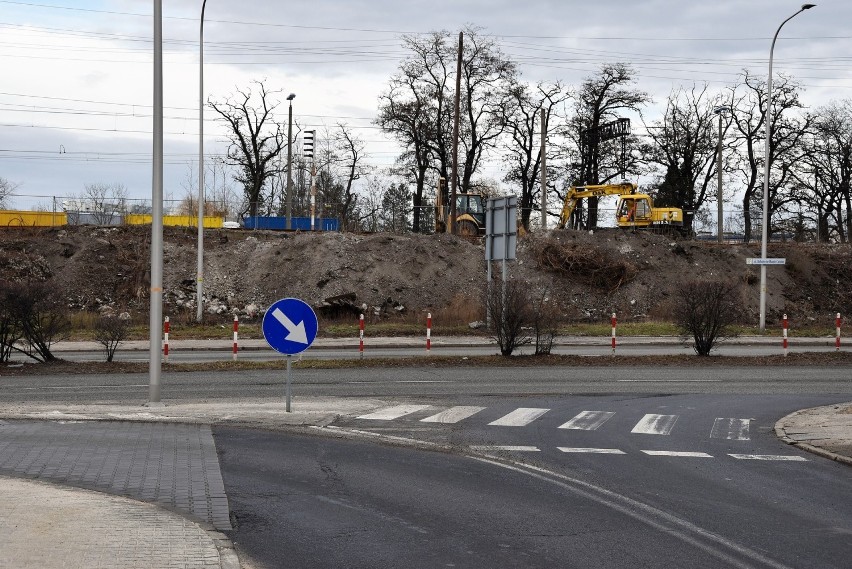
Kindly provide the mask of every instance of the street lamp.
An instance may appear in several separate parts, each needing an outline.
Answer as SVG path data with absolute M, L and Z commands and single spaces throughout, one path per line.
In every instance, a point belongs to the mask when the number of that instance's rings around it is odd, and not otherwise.
M 773 38 L 770 51 L 767 86 L 767 103 L 765 117 L 766 127 L 765 142 L 764 186 L 763 197 L 761 259 L 765 260 L 767 256 L 769 195 L 770 153 L 772 94 L 772 75 L 773 59 L 775 43 L 782 27 L 789 21 L 803 11 L 815 7 L 815 4 L 803 4 L 799 10 L 782 22 L 776 31 Z M 766 264 L 761 264 L 760 293 L 760 320 L 759 324 L 761 332 L 765 330 L 766 312 L 767 273 Z
M 718 173 L 717 190 L 717 204 L 718 208 L 717 215 L 717 239 L 719 244 L 723 244 L 723 194 L 722 190 L 723 180 L 722 141 L 723 139 L 722 122 L 723 114 L 729 110 L 724 106 L 717 106 L 713 111 L 719 116 L 718 133 L 717 156 L 717 169 Z
M 149 399 L 147 406 L 161 407 L 161 380 L 162 362 L 161 358 L 163 298 L 163 109 L 162 54 L 162 0 L 154 0 L 154 36 L 153 140 L 152 205 L 150 295 L 149 322 Z
M 289 102 L 288 119 L 288 149 L 287 172 L 287 205 L 286 218 L 287 216 L 286 226 L 288 230 L 292 229 L 292 144 L 292 101 L 295 97 L 295 93 L 290 93 L 287 98 Z
M 198 214 L 197 227 L 198 231 L 197 244 L 197 288 L 196 293 L 197 301 L 196 322 L 201 323 L 203 316 L 203 247 L 204 227 L 203 223 L 205 195 L 204 184 L 204 158 L 203 129 L 204 114 L 203 107 L 204 89 L 203 66 L 203 41 L 204 19 L 206 0 L 203 0 L 200 22 L 199 51 L 200 56 L 199 63 L 199 140 L 198 193 Z

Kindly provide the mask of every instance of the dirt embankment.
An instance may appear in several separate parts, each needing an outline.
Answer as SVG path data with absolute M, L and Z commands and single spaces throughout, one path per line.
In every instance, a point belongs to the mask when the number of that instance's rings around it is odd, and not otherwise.
M 285 297 L 299 297 L 331 315 L 364 312 L 371 319 L 429 311 L 471 321 L 479 317 L 486 272 L 483 243 L 445 235 L 298 233 L 233 230 L 208 230 L 205 234 L 204 294 L 206 311 L 226 316 L 232 313 L 254 316 L 275 300 Z M 605 230 L 593 233 L 568 231 L 526 236 L 519 241 L 518 259 L 508 266 L 509 277 L 527 282 L 531 291 L 546 295 L 548 305 L 566 321 L 604 320 L 614 311 L 624 320 L 668 319 L 676 292 L 685 280 L 701 277 L 725 278 L 740 284 L 741 301 L 750 319 L 758 319 L 759 267 L 745 265 L 747 257 L 759 257 L 759 245 L 729 245 L 674 239 L 659 235 Z M 114 310 L 147 311 L 150 229 L 145 227 L 68 227 L 60 229 L 0 229 L 0 268 L 4 279 L 49 281 L 62 291 L 72 309 L 97 311 Z M 768 268 L 768 311 L 772 322 L 786 312 L 795 323 L 828 322 L 836 312 L 852 314 L 852 249 L 849 245 L 771 244 L 769 256 L 787 258 L 787 266 Z M 164 275 L 166 313 L 195 314 L 196 230 L 165 228 Z

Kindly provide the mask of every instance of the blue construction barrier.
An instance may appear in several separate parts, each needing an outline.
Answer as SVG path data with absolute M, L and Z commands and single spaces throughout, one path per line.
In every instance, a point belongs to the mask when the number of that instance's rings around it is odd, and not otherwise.
M 257 216 L 253 217 L 244 217 L 242 223 L 244 228 L 249 229 L 287 230 L 287 217 Z M 315 230 L 324 231 L 339 231 L 339 220 L 336 218 L 319 218 L 315 220 Z M 291 217 L 291 226 L 292 230 L 311 231 L 311 221 L 309 217 Z

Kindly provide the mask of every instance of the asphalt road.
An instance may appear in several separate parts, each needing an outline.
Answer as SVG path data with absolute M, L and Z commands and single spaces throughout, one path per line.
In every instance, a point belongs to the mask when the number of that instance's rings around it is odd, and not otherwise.
M 710 367 L 416 368 L 324 370 L 293 370 L 295 407 L 301 397 L 324 396 L 383 399 L 391 409 L 377 409 L 378 416 L 345 416 L 307 436 L 292 433 L 216 428 L 214 434 L 235 529 L 231 535 L 244 562 L 250 567 L 601 567 L 816 568 L 847 567 L 852 553 L 852 479 L 846 466 L 800 452 L 779 442 L 770 430 L 777 419 L 796 409 L 852 399 L 852 375 L 847 367 Z M 0 377 L 0 402 L 141 404 L 148 398 L 147 374 Z M 285 372 L 174 373 L 164 372 L 162 390 L 165 403 L 282 398 Z M 443 453 L 408 447 L 417 443 L 447 448 Z
M 404 398 L 429 398 L 438 401 L 464 395 L 525 395 L 602 394 L 615 393 L 640 394 L 700 393 L 705 394 L 828 394 L 852 395 L 852 370 L 845 367 L 695 367 L 548 367 L 544 368 L 468 367 L 371 368 L 332 370 L 293 369 L 293 397 L 313 396 Z M 0 402 L 111 403 L 144 403 L 148 396 L 148 374 L 105 374 L 101 375 L 16 376 L 0 376 Z M 276 398 L 284 396 L 285 371 L 244 371 L 232 373 L 212 372 L 171 373 L 166 370 L 162 377 L 162 397 L 165 402 L 191 402 L 239 398 Z
M 260 567 L 570 567 L 845 568 L 852 553 L 852 507 L 847 498 L 852 489 L 848 467 L 796 451 L 777 440 L 770 430 L 776 418 L 796 408 L 832 401 L 832 396 L 765 396 L 695 395 L 649 396 L 612 395 L 541 397 L 461 397 L 451 403 L 482 410 L 450 425 L 422 420 L 447 409 L 437 404 L 391 419 L 351 418 L 338 420 L 326 433 L 371 433 L 367 441 L 220 428 L 214 430 L 235 527 L 231 535 L 241 557 Z M 588 410 L 607 411 L 613 416 L 592 430 L 560 429 L 560 425 Z M 668 434 L 630 431 L 648 412 L 677 418 Z M 453 452 L 433 452 L 380 444 L 381 440 L 399 444 L 402 438 L 452 445 Z M 495 425 L 521 407 L 547 411 L 524 426 Z M 730 430 L 714 428 L 718 417 L 745 419 L 749 427 Z M 611 449 L 618 453 L 566 452 L 558 449 Z M 731 456 L 760 455 L 760 460 Z

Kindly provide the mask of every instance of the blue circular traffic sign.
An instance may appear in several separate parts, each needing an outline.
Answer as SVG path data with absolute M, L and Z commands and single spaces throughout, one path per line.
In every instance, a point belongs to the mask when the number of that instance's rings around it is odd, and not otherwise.
M 297 354 L 305 350 L 312 344 L 316 337 L 318 329 L 318 321 L 315 313 L 309 305 L 300 299 L 286 298 L 274 302 L 265 313 L 262 324 L 262 330 L 266 341 L 274 350 L 287 355 Z

